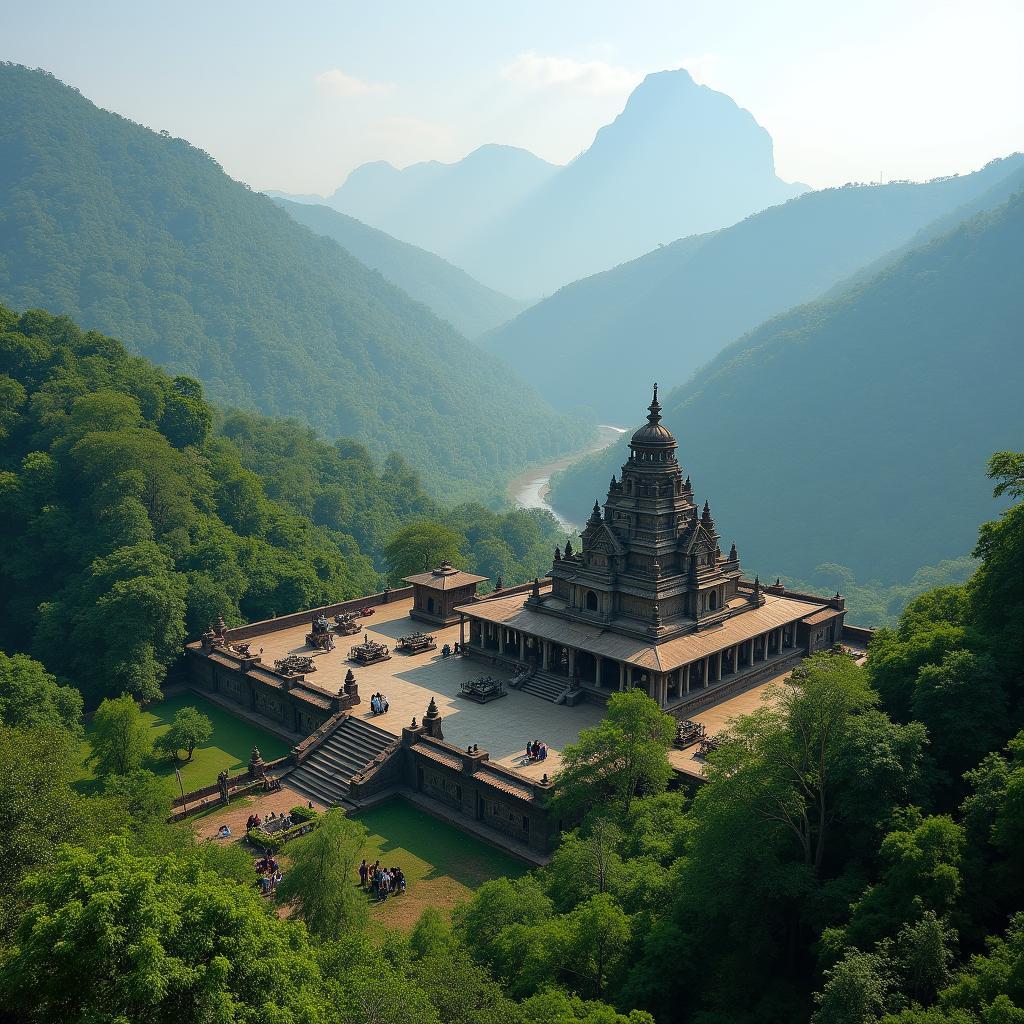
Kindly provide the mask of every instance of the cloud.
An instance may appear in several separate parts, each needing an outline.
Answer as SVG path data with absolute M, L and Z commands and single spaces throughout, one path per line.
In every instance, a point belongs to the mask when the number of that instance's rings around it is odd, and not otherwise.
M 642 73 L 599 60 L 581 62 L 571 58 L 541 55 L 532 50 L 517 56 L 512 62 L 501 69 L 501 78 L 535 89 L 557 88 L 584 95 L 595 96 L 621 95 L 630 92 L 644 77 Z
M 348 74 L 337 68 L 324 71 L 316 76 L 316 83 L 321 93 L 327 96 L 344 99 L 369 95 L 386 95 L 394 91 L 396 87 L 393 83 L 383 83 L 369 82 Z

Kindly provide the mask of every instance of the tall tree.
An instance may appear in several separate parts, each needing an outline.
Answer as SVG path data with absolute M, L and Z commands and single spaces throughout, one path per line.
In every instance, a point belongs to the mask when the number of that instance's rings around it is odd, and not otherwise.
M 289 845 L 288 854 L 292 864 L 277 890 L 278 898 L 285 903 L 295 901 L 310 931 L 324 939 L 336 938 L 345 931 L 362 926 L 368 913 L 365 896 L 356 884 L 356 867 L 366 844 L 367 829 L 337 808 L 331 808 L 319 820 L 312 832 Z
M 0 651 L 0 723 L 9 727 L 30 728 L 51 726 L 66 729 L 77 734 L 81 731 L 80 719 L 83 706 L 81 694 L 72 687 L 59 685 L 54 676 L 47 672 L 42 664 L 22 654 L 9 656 Z
M 446 560 L 458 565 L 462 558 L 466 539 L 455 531 L 438 523 L 421 521 L 411 523 L 397 531 L 388 542 L 385 549 L 385 555 L 391 580 L 396 582 L 406 576 L 422 572 L 436 567 Z
M 141 768 L 144 759 L 152 751 L 152 740 L 150 730 L 136 701 L 127 693 L 119 697 L 104 699 L 95 713 L 89 738 L 91 749 L 91 759 L 99 774 L 124 776 Z
M 589 807 L 611 806 L 616 813 L 628 814 L 632 802 L 638 792 L 657 793 L 665 789 L 672 773 L 667 753 L 675 733 L 674 721 L 652 699 L 638 688 L 610 696 L 605 717 L 596 725 L 581 731 L 576 742 L 565 747 L 561 754 L 561 766 L 556 779 L 556 799 L 566 814 L 575 814 Z
M 175 759 L 180 750 L 186 750 L 186 760 L 191 761 L 195 748 L 207 742 L 212 735 L 213 726 L 209 718 L 194 707 L 184 707 L 177 711 L 168 730 L 158 737 L 154 745 Z

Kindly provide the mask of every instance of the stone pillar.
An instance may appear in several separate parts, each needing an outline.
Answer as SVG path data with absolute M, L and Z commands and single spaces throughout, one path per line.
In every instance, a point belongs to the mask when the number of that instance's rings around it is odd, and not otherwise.
M 596 654 L 594 655 L 595 663 L 595 685 L 600 689 L 602 686 L 603 656 Z
M 570 680 L 574 677 L 575 663 L 575 649 L 571 647 L 567 647 L 567 655 L 568 659 L 567 664 L 567 675 Z
M 626 666 L 624 662 L 619 662 L 619 681 L 618 688 L 620 692 L 626 690 L 625 680 Z
M 505 650 L 505 627 L 502 625 L 498 625 L 497 628 L 498 650 L 499 655 L 503 655 Z
M 547 671 L 549 666 L 549 650 L 550 646 L 547 640 L 540 640 L 542 661 L 541 667 L 543 671 Z
M 684 694 L 689 694 L 690 690 L 690 672 L 691 666 L 688 662 L 681 671 L 684 673 Z
M 711 670 L 711 656 L 707 656 L 704 660 L 703 667 L 703 688 L 707 688 L 709 686 Z
M 715 664 L 716 668 L 715 680 L 719 682 L 722 678 L 722 668 L 723 652 L 719 651 L 716 656 Z
M 465 644 L 465 619 L 464 615 L 460 613 L 459 630 L 459 639 L 460 649 L 464 648 Z
M 663 709 L 668 706 L 668 674 L 662 674 L 660 684 L 660 695 L 661 693 L 660 705 Z

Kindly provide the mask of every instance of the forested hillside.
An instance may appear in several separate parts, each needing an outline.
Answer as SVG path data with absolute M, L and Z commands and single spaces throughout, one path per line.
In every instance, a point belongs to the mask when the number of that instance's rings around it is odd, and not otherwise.
M 680 441 L 680 457 L 701 496 L 708 496 L 725 539 L 735 539 L 746 565 L 766 576 L 808 577 L 822 563 L 841 563 L 860 580 L 903 581 L 921 567 L 969 552 L 975 525 L 989 506 L 988 490 L 980 468 L 988 451 L 1012 446 L 1024 430 L 1024 411 L 1018 393 L 1024 365 L 1020 326 L 1024 312 L 1023 192 L 996 210 L 971 219 L 955 231 L 903 257 L 870 280 L 831 300 L 802 307 L 766 323 L 733 345 L 665 401 L 665 419 Z M 623 454 L 610 449 L 570 469 L 554 481 L 554 498 L 559 508 L 585 509 L 605 489 Z
M 430 252 L 401 241 L 327 206 L 294 202 L 280 198 L 275 200 L 295 220 L 319 234 L 333 239 L 365 265 L 380 272 L 386 279 L 429 308 L 436 316 L 448 322 L 469 339 L 506 322 L 522 310 L 524 304 L 479 283 L 463 271 Z
M 978 569 L 966 585 L 933 590 L 908 607 L 896 628 L 875 634 L 866 666 L 841 653 L 821 652 L 798 667 L 769 703 L 723 728 L 706 760 L 707 779 L 693 796 L 667 789 L 673 722 L 639 689 L 611 695 L 606 718 L 564 748 L 553 797 L 567 827 L 549 865 L 522 877 L 488 880 L 448 920 L 431 906 L 407 933 L 369 924 L 365 898 L 352 880 L 367 832 L 337 809 L 316 818 L 307 844 L 288 843 L 284 885 L 268 901 L 253 886 L 252 855 L 235 843 L 198 842 L 192 828 L 165 824 L 170 798 L 150 771 L 104 772 L 102 790 L 84 795 L 74 783 L 80 768 L 79 696 L 29 658 L 0 656 L 0 760 L 7 806 L 0 957 L 0 1005 L 17 1020 L 45 1024 L 76 1020 L 239 1021 L 274 1019 L 346 1024 L 794 1024 L 1017 1024 L 1024 1013 L 1024 702 L 1024 577 L 1024 454 L 1003 451 L 990 460 L 990 474 L 1016 504 L 978 532 Z M 119 700 L 125 723 L 139 710 Z
M 636 415 L 635 396 L 647 389 L 653 371 L 666 386 L 679 385 L 730 342 L 774 315 L 819 297 L 868 263 L 892 261 L 883 255 L 911 240 L 918 247 L 975 213 L 995 207 L 1024 184 L 1024 156 L 997 161 L 972 174 L 920 184 L 900 183 L 830 189 L 806 194 L 712 234 L 684 238 L 610 271 L 571 284 L 482 339 L 485 347 L 516 362 L 517 367 L 549 400 L 558 400 L 568 375 L 604 421 L 627 423 Z M 643 345 L 644 359 L 629 357 L 637 344 Z
M 125 351 L 119 342 L 36 310 L 19 316 L 0 305 L 0 649 L 33 653 L 83 691 L 88 703 L 125 690 L 143 699 L 152 698 L 187 637 L 195 637 L 221 613 L 231 625 L 374 592 L 389 578 L 387 545 L 408 523 L 424 523 L 443 534 L 461 563 L 512 583 L 544 571 L 554 544 L 565 541 L 552 516 L 519 510 L 498 514 L 474 505 L 442 510 L 423 490 L 418 476 L 396 455 L 379 464 L 362 444 L 345 439 L 329 446 L 298 423 L 239 413 L 215 415 L 193 377 L 173 377 Z
M 382 453 L 398 448 L 423 471 L 426 487 L 445 495 L 493 490 L 502 473 L 583 443 L 589 429 L 558 416 L 502 362 L 482 351 L 329 239 L 314 236 L 264 196 L 227 177 L 205 152 L 99 109 L 50 75 L 8 64 L 0 66 L 0 299 L 17 308 L 43 307 L 115 336 L 171 371 L 199 378 L 215 399 L 268 413 L 295 415 L 328 436 L 356 436 Z

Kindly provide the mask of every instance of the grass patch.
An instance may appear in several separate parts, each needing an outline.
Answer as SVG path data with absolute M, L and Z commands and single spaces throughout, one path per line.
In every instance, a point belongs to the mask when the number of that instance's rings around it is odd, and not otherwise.
M 182 693 L 145 708 L 143 713 L 150 726 L 154 740 L 168 729 L 177 711 L 186 706 L 194 707 L 209 718 L 213 726 L 212 738 L 205 746 L 197 747 L 190 762 L 177 762 L 186 793 L 216 782 L 219 772 L 225 769 L 235 775 L 246 768 L 253 746 L 258 746 L 265 760 L 269 761 L 288 754 L 291 745 L 276 736 L 233 715 L 221 707 L 194 693 Z M 80 790 L 88 792 L 98 789 L 100 785 L 87 761 L 91 749 L 88 742 L 91 727 L 87 725 L 82 750 L 82 771 L 77 785 Z M 175 763 L 170 759 L 152 758 L 143 766 L 170 780 L 177 794 L 178 789 L 174 774 Z
M 519 877 L 529 870 L 521 861 L 432 816 L 398 798 L 359 814 L 355 818 L 371 832 L 363 855 L 371 865 L 377 858 L 387 867 L 399 866 L 407 877 L 409 891 L 403 896 L 391 897 L 383 904 L 373 904 L 372 918 L 382 926 L 409 929 L 415 924 L 423 910 L 432 905 L 448 914 L 456 904 L 465 900 L 484 882 L 502 876 Z

